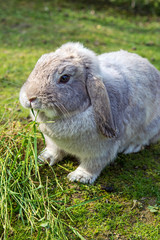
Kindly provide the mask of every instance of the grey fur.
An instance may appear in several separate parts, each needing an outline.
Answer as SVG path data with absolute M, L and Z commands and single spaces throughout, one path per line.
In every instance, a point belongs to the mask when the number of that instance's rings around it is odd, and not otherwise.
M 50 160 L 50 164 L 52 165 L 63 158 L 68 153 L 74 155 L 79 159 L 80 165 L 75 171 L 70 173 L 67 177 L 72 181 L 79 181 L 85 183 L 93 183 L 106 165 L 113 161 L 119 152 L 129 153 L 138 151 L 145 146 L 160 139 L 160 72 L 145 59 L 135 54 L 122 51 L 107 53 L 97 56 L 91 51 L 85 48 L 80 43 L 67 43 L 52 53 L 43 55 L 38 61 L 28 79 L 21 89 L 20 96 L 21 105 L 27 108 L 32 107 L 35 111 L 40 110 L 37 120 L 40 122 L 40 129 L 44 134 L 46 141 L 46 147 L 39 157 L 42 161 Z M 59 79 L 64 74 L 70 75 L 70 79 L 66 84 L 60 83 Z

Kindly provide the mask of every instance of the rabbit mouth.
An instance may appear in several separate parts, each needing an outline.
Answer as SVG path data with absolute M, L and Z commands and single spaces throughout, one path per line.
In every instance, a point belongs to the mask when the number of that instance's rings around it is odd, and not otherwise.
M 44 116 L 48 118 L 53 120 L 54 119 L 58 119 L 56 118 L 60 119 L 58 118 L 69 116 L 69 113 L 65 107 L 61 104 L 57 104 L 56 102 L 52 102 L 52 103 L 45 104 L 43 103 L 35 105 L 33 102 L 33 105 L 32 103 L 30 108 L 37 111 L 37 109 L 39 113 Z
M 41 110 L 43 108 L 42 104 L 39 100 L 38 98 L 34 97 L 27 100 L 29 101 L 25 101 L 27 102 L 25 103 L 27 108 L 29 108 L 35 110 Z

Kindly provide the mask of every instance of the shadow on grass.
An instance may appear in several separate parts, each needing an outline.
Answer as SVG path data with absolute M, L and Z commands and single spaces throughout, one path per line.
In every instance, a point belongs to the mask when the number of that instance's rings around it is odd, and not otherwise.
M 125 196 L 130 199 L 146 199 L 153 198 L 160 203 L 160 152 L 159 148 L 157 143 L 157 145 L 153 145 L 138 153 L 125 155 L 120 153 L 112 164 L 104 169 L 99 177 L 95 182 L 93 187 L 101 186 L 101 189 L 109 193 L 115 193 L 116 195 Z M 66 157 L 62 162 L 58 164 L 53 166 L 56 175 L 59 181 L 64 183 L 68 185 L 68 183 L 72 185 L 84 187 L 82 183 L 69 183 L 67 178 L 68 173 L 74 170 L 78 167 L 79 163 L 76 159 L 71 157 Z M 46 175 L 54 181 L 54 177 L 51 171 L 47 165 L 42 165 L 40 171 L 45 180 Z M 91 187 L 92 189 L 92 185 L 85 184 L 86 188 Z
M 137 199 L 154 197 L 159 203 L 160 199 L 160 150 L 158 149 L 158 145 L 153 145 L 138 153 L 126 155 L 120 153 L 115 161 L 112 165 L 105 168 L 98 180 L 98 183 L 105 185 L 105 184 L 109 184 L 113 185 L 117 194 L 123 194 L 128 196 L 132 199 Z

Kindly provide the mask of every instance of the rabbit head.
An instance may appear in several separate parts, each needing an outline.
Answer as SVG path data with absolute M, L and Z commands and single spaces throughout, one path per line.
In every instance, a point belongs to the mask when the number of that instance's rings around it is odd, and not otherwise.
M 111 111 L 109 97 L 106 89 L 101 78 L 101 75 L 97 56 L 92 52 L 78 43 L 68 43 L 63 45 L 53 53 L 45 54 L 39 59 L 26 82 L 23 86 L 20 93 L 20 101 L 23 107 L 35 109 L 45 113 L 47 117 L 52 119 L 65 116 L 66 117 L 84 111 L 92 105 L 95 119 L 98 128 L 102 134 L 108 137 L 112 137 L 115 136 L 115 128 Z

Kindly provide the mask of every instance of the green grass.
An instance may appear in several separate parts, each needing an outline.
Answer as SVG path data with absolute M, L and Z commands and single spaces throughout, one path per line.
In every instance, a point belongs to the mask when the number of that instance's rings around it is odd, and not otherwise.
M 135 16 L 106 6 L 97 8 L 94 4 L 74 3 L 67 1 L 29 1 L 1 1 L 0 16 L 0 126 L 0 203 L 1 212 L 0 231 L 1 239 L 15 240 L 38 239 L 82 239 L 141 240 L 160 240 L 160 143 L 148 147 L 136 154 L 125 155 L 120 154 L 113 165 L 106 167 L 94 185 L 85 185 L 78 183 L 70 183 L 66 177 L 68 173 L 76 168 L 79 164 L 73 159 L 67 158 L 62 162 L 52 167 L 37 163 L 37 155 L 44 147 L 43 136 L 38 132 L 36 123 L 30 121 L 29 113 L 20 106 L 18 99 L 20 88 L 32 70 L 39 57 L 44 53 L 53 51 L 66 41 L 80 41 L 95 52 L 100 53 L 123 49 L 137 53 L 147 58 L 160 70 L 160 43 L 159 18 L 152 16 Z M 108 191 L 109 186 L 112 191 Z

